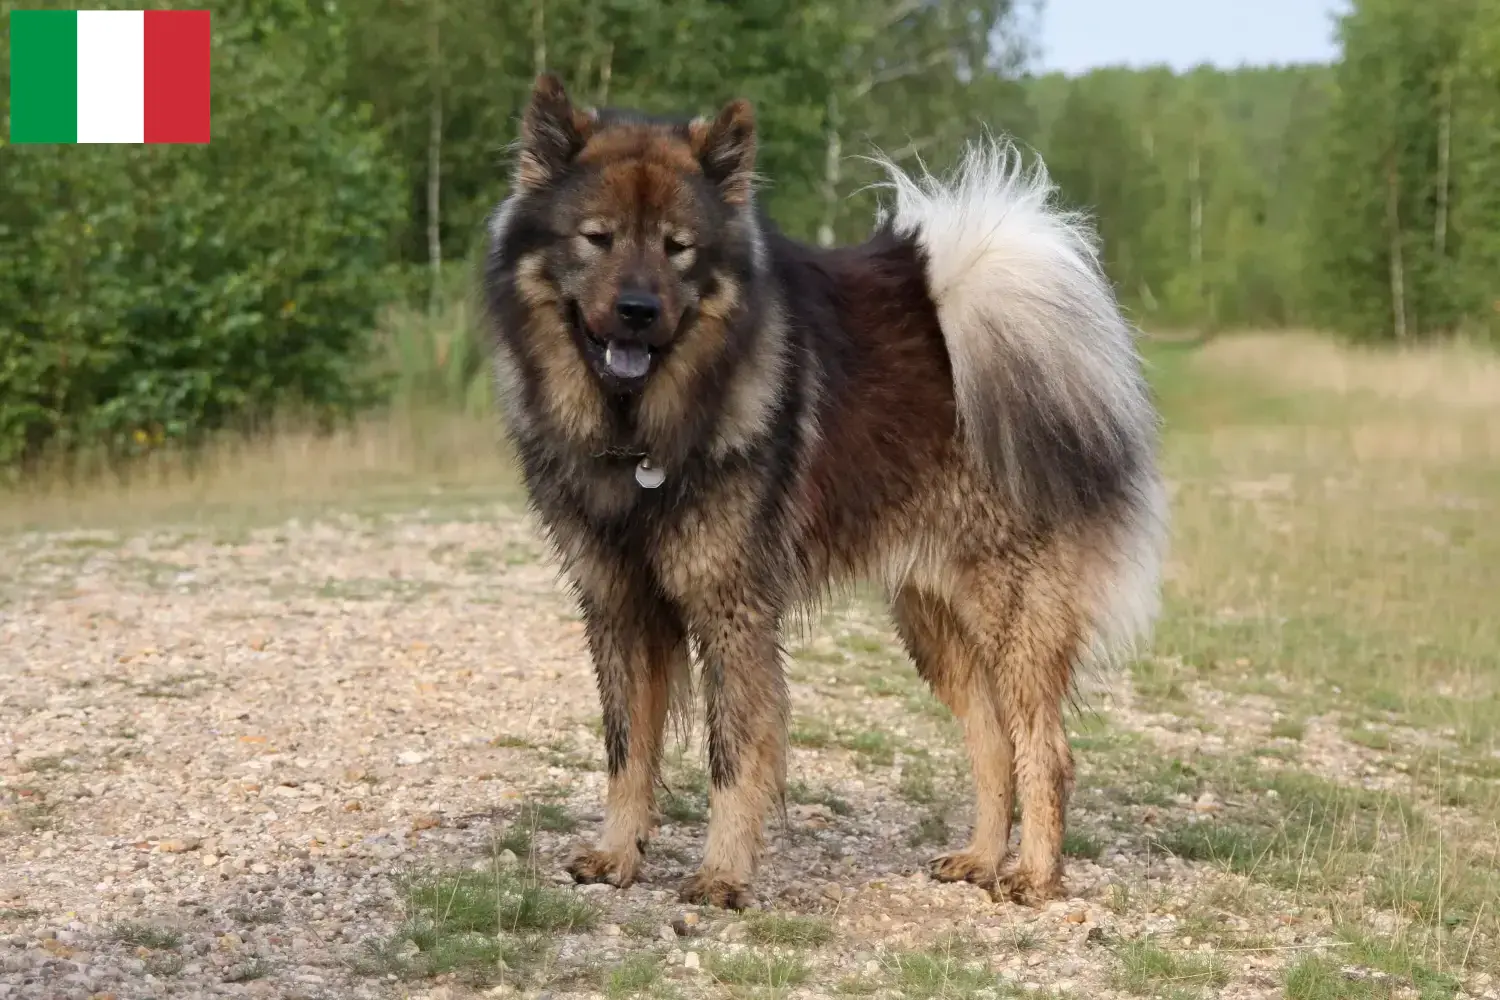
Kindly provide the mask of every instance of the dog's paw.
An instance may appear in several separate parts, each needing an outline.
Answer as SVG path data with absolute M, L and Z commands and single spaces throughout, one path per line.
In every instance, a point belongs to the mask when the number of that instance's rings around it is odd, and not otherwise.
M 1013 865 L 1003 868 L 990 888 L 992 898 L 997 902 L 1007 900 L 1036 909 L 1048 901 L 1064 897 L 1064 890 L 1061 866 L 1057 866 L 1046 872 L 1039 872 L 1020 865 Z
M 935 880 L 945 882 L 969 882 L 987 889 L 994 885 L 997 875 L 997 866 L 993 861 L 968 851 L 955 851 L 932 858 L 928 863 L 929 874 Z
M 700 871 L 683 883 L 679 893 L 679 901 L 693 905 L 708 905 L 730 910 L 743 910 L 754 903 L 754 896 L 747 884 Z
M 613 852 L 589 848 L 579 848 L 567 863 L 566 869 L 577 883 L 608 883 L 623 889 L 631 885 L 638 875 L 641 859 L 639 851 Z

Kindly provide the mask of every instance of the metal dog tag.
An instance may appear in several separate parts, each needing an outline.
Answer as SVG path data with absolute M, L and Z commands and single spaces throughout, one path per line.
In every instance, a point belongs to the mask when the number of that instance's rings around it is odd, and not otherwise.
M 640 486 L 646 489 L 655 489 L 662 485 L 665 479 L 665 474 L 663 470 L 650 464 L 648 459 L 643 458 L 638 464 L 635 470 L 635 479 Z

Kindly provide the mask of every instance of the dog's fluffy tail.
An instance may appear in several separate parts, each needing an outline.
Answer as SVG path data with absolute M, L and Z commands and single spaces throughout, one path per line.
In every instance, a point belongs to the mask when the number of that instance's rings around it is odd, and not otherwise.
M 938 179 L 924 170 L 913 177 L 886 160 L 895 202 L 889 222 L 897 233 L 915 241 L 925 256 L 926 278 L 951 359 L 960 429 L 975 464 L 1001 484 L 1018 519 L 1036 525 L 1088 521 L 1113 534 L 1109 590 L 1127 590 L 1097 602 L 1094 642 L 1111 648 L 1138 635 L 1154 615 L 1156 577 L 1163 526 L 1163 494 L 1156 470 L 1158 423 L 1133 336 L 1099 263 L 1094 233 L 1086 218 L 1057 206 L 1054 187 L 1040 161 L 1027 170 L 1013 145 L 988 139 L 969 147 L 954 175 Z

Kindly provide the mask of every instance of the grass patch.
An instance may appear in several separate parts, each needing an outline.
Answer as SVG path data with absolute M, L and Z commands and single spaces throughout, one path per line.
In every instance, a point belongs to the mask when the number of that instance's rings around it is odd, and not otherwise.
M 627 957 L 610 971 L 604 978 L 604 991 L 609 1000 L 649 995 L 662 979 L 661 959 L 657 956 L 649 953 L 637 953 Z
M 1228 972 L 1216 957 L 1197 954 L 1171 953 L 1147 940 L 1126 942 L 1117 952 L 1121 966 L 1115 978 L 1116 987 L 1138 995 L 1151 995 L 1163 990 L 1198 990 L 1223 986 L 1228 980 Z
M 662 923 L 659 919 L 653 919 L 652 915 L 642 914 L 630 918 L 622 926 L 622 932 L 625 936 L 640 940 L 649 940 L 655 938 Z
M 899 996 L 913 1000 L 950 1000 L 964 1000 L 977 996 L 983 991 L 996 991 L 997 978 L 987 971 L 967 964 L 964 957 L 942 948 L 896 954 L 890 958 L 889 965 L 891 976 L 896 982 Z
M 1210 775 L 1215 785 L 1255 799 L 1254 803 L 1216 818 L 1165 828 L 1156 840 L 1156 845 L 1185 860 L 1203 861 L 1281 888 L 1333 888 L 1370 865 L 1369 855 L 1384 843 L 1409 840 L 1422 829 L 1422 819 L 1411 805 L 1394 794 L 1347 788 L 1313 775 L 1290 771 L 1256 775 L 1232 761 Z
M 1355 963 L 1403 980 L 1417 991 L 1422 1000 L 1447 1000 L 1457 994 L 1460 984 L 1456 977 L 1433 970 L 1424 959 L 1425 943 L 1410 935 L 1389 938 L 1371 934 L 1355 928 L 1344 928 L 1339 935 L 1349 944 L 1342 957 L 1345 962 Z
M 1346 736 L 1352 742 L 1370 749 L 1381 751 L 1388 751 L 1394 748 L 1394 744 L 1390 734 L 1387 730 L 1373 728 L 1366 725 L 1359 725 L 1347 731 Z
M 891 766 L 894 762 L 894 755 L 899 743 L 888 734 L 877 730 L 870 730 L 854 732 L 837 731 L 821 721 L 801 719 L 792 727 L 789 736 L 791 745 L 806 749 L 820 749 L 841 748 L 860 755 L 866 762 L 881 766 Z
M 659 807 L 664 818 L 678 824 L 700 824 L 706 822 L 708 815 L 708 805 L 706 796 L 687 794 L 673 793 L 664 796 Z
M 182 956 L 174 952 L 158 952 L 151 955 L 144 960 L 145 971 L 151 975 L 161 978 L 170 978 L 176 976 L 183 968 L 185 961 Z
M 936 782 L 935 769 L 931 761 L 923 757 L 912 757 L 904 762 L 901 778 L 897 790 L 898 795 L 906 801 L 918 805 L 930 805 L 938 801 L 941 794 Z
M 748 935 L 751 941 L 765 945 L 776 945 L 805 948 L 825 944 L 833 939 L 834 931 L 827 921 L 814 917 L 783 913 L 768 912 L 749 915 L 746 920 Z
M 827 789 L 816 790 L 800 781 L 795 781 L 788 788 L 788 797 L 792 802 L 800 804 L 821 804 L 825 806 L 837 816 L 852 816 L 853 808 L 847 801 Z
M 1151 377 L 1164 417 L 1163 471 L 1174 482 L 1171 577 L 1154 645 L 1180 657 L 1181 671 L 1159 671 L 1144 678 L 1152 694 L 1174 694 L 1196 681 L 1242 690 L 1265 683 L 1263 664 L 1274 664 L 1282 699 L 1361 715 L 1376 707 L 1390 714 L 1382 722 L 1453 731 L 1462 746 L 1491 746 L 1500 734 L 1500 689 L 1496 669 L 1500 622 L 1487 607 L 1500 587 L 1500 536 L 1487 528 L 1500 481 L 1493 385 L 1500 373 L 1494 354 L 1476 356 L 1442 377 L 1488 383 L 1489 405 L 1454 404 L 1454 398 L 1478 399 L 1414 376 L 1439 367 L 1405 352 L 1352 349 L 1313 337 L 1219 337 L 1203 346 L 1150 345 Z M 1458 352 L 1434 348 L 1432 356 L 1456 357 Z
M 1069 829 L 1064 832 L 1063 849 L 1065 856 L 1092 860 L 1098 859 L 1103 853 L 1105 846 L 1103 839 L 1089 831 Z
M 894 762 L 894 755 L 898 744 L 894 737 L 882 731 L 876 730 L 870 730 L 844 735 L 839 738 L 839 746 L 863 756 L 870 763 L 881 766 L 891 766 Z
M 790 731 L 789 740 L 792 745 L 806 749 L 827 749 L 835 744 L 835 735 L 832 729 L 820 721 L 803 719 L 794 724 Z
M 524 830 L 533 831 L 538 830 L 561 833 L 571 833 L 577 829 L 578 821 L 562 806 L 555 803 L 529 801 L 522 804 L 517 822 Z
M 114 940 L 127 944 L 157 950 L 169 950 L 177 948 L 182 942 L 182 933 L 174 929 L 133 921 L 125 921 L 114 925 L 110 931 L 110 935 Z
M 1306 722 L 1304 718 L 1293 716 L 1284 716 L 1273 721 L 1269 735 L 1273 738 L 1300 741 L 1304 738 L 1306 730 Z
M 511 823 L 495 842 L 495 849 L 497 853 L 502 851 L 509 850 L 519 859 L 529 858 L 533 847 L 531 835 L 528 830 L 517 823 Z
M 738 987 L 767 989 L 775 994 L 805 982 L 810 972 L 809 966 L 801 956 L 793 954 L 770 954 L 746 949 L 733 953 L 711 953 L 705 957 L 707 970 L 721 984 Z
M 546 951 L 549 936 L 591 928 L 599 913 L 590 903 L 567 891 L 539 884 L 533 877 L 494 865 L 488 871 L 426 874 L 409 880 L 406 886 L 406 920 L 392 936 L 369 946 L 366 964 L 371 971 L 416 978 L 450 973 L 466 981 L 485 981 L 507 971 L 521 973 Z
M 950 833 L 948 822 L 944 814 L 935 810 L 927 810 L 919 820 L 918 824 L 908 835 L 907 841 L 909 846 L 915 847 L 930 844 L 941 845 L 947 843 Z

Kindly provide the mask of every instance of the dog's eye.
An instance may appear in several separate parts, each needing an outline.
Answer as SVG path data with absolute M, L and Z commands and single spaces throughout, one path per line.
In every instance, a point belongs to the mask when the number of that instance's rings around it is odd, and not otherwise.
M 670 256 L 676 256 L 686 252 L 693 248 L 693 244 L 688 238 L 681 236 L 668 236 L 665 241 L 665 251 Z
M 585 230 L 580 233 L 589 243 L 596 247 L 603 249 L 608 249 L 612 244 L 613 234 L 607 231 L 591 230 Z

